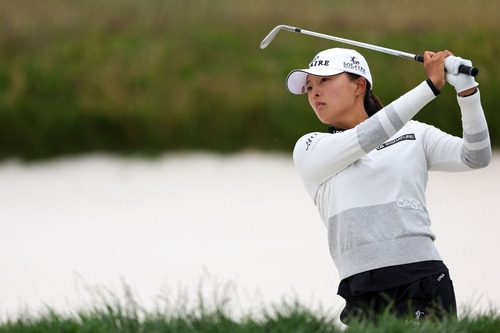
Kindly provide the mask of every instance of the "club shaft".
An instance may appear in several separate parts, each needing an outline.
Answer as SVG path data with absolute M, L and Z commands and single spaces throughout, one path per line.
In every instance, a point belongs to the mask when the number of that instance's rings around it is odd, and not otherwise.
M 332 36 L 303 29 L 297 28 L 299 33 L 321 38 L 327 39 L 339 42 L 346 44 L 357 46 L 363 48 L 388 54 L 409 59 L 416 60 L 417 55 L 392 49 L 387 48 L 366 43 L 352 40 L 338 37 Z
M 346 44 L 357 46 L 363 48 L 388 54 L 421 62 L 423 62 L 423 56 L 409 53 L 388 48 L 366 43 L 324 34 L 303 29 L 296 27 L 285 25 L 279 25 L 272 30 L 264 39 L 261 43 L 260 47 L 265 48 L 274 38 L 280 29 L 312 36 L 315 37 L 331 40 Z M 478 68 L 462 65 L 459 68 L 459 72 L 467 75 L 476 76 L 478 73 Z

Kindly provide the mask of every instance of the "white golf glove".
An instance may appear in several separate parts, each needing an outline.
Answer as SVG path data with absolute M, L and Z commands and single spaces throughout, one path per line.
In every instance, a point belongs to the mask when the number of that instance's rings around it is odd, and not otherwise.
M 449 84 L 455 87 L 457 94 L 468 89 L 476 87 L 479 85 L 475 80 L 473 76 L 465 74 L 459 73 L 458 70 L 460 65 L 472 66 L 472 62 L 469 60 L 454 56 L 449 56 L 445 58 L 446 78 Z

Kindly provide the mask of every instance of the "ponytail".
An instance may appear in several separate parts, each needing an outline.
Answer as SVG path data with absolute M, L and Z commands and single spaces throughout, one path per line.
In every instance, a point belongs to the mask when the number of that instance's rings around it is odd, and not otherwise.
M 364 103 L 364 108 L 370 118 L 372 116 L 384 107 L 378 96 L 375 95 L 370 88 L 369 84 L 367 84 L 367 90 L 365 94 Z
M 371 89 L 370 83 L 367 80 L 366 90 L 364 98 L 364 106 L 365 110 L 369 117 L 373 116 L 376 113 L 384 107 L 379 98 L 379 97 L 374 94 Z M 362 76 L 355 74 L 346 72 L 351 78 L 353 80 L 355 80 Z

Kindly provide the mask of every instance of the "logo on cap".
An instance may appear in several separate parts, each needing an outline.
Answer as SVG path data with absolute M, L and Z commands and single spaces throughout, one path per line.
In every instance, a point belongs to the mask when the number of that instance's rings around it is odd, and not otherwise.
M 329 60 L 318 60 L 319 58 L 319 56 L 316 56 L 309 65 L 308 68 L 314 67 L 317 66 L 329 66 Z
M 357 60 L 355 56 L 351 56 L 351 58 L 350 62 L 344 62 L 343 64 L 344 68 L 349 68 L 347 69 L 358 71 L 364 74 L 366 74 L 366 69 L 360 65 L 360 61 Z

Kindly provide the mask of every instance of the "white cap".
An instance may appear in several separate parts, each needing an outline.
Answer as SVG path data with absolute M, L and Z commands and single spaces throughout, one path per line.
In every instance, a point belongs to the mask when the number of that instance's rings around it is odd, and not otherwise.
M 330 76 L 339 74 L 343 72 L 353 73 L 365 78 L 369 82 L 371 89 L 373 85 L 372 79 L 369 67 L 365 59 L 361 54 L 354 50 L 341 48 L 332 48 L 318 53 L 312 60 L 307 69 L 296 69 L 289 73 L 286 80 L 287 89 L 294 94 L 302 94 L 306 93 L 305 85 L 307 75 L 324 76 Z

